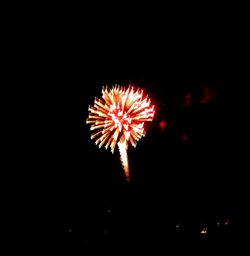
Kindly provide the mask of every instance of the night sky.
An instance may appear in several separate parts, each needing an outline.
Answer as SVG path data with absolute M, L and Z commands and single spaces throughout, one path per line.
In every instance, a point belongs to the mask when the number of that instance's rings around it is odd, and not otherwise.
M 243 233 L 245 224 L 244 211 L 246 204 L 246 153 L 244 149 L 247 137 L 245 100 L 247 96 L 243 88 L 248 82 L 235 52 L 227 50 L 227 41 L 218 31 L 216 36 L 211 36 L 211 30 L 203 34 L 164 29 L 164 26 L 147 27 L 150 23 L 123 24 L 119 29 L 109 26 L 113 21 L 105 22 L 91 27 L 91 32 L 80 26 L 69 28 L 69 33 L 60 37 L 46 53 L 48 57 L 42 62 L 40 92 L 45 96 L 41 106 L 41 113 L 45 108 L 46 114 L 40 116 L 42 131 L 38 136 L 38 144 L 47 145 L 36 161 L 37 171 L 30 176 L 34 178 L 32 186 L 38 193 L 34 200 L 40 215 L 39 219 L 34 220 L 36 232 L 42 234 L 42 244 L 49 244 L 55 248 L 55 252 L 62 251 L 69 255 L 87 255 L 98 252 L 120 254 L 119 252 L 143 252 L 154 251 L 156 256 L 160 252 L 168 253 L 174 250 L 180 251 L 188 247 L 214 250 L 218 246 L 223 250 L 241 246 L 245 237 Z M 116 84 L 127 86 L 131 84 L 142 89 L 151 98 L 156 110 L 154 120 L 145 124 L 147 134 L 138 143 L 136 148 L 129 147 L 128 152 L 131 174 L 131 184 L 126 183 L 117 147 L 114 154 L 104 148 L 99 149 L 90 138 L 90 130 L 86 122 L 88 114 L 88 105 L 92 105 L 95 97 L 101 97 L 102 86 Z
M 232 101 L 230 87 L 232 82 L 227 78 L 179 78 L 152 68 L 151 70 L 137 72 L 129 70 L 110 70 L 98 74 L 89 80 L 82 79 L 83 85 L 80 89 L 77 101 L 72 103 L 77 105 L 78 119 L 72 122 L 78 121 L 78 126 L 71 126 L 71 113 L 67 113 L 65 121 L 69 131 L 65 130 L 69 145 L 62 147 L 67 151 L 62 153 L 60 164 L 62 171 L 58 171 L 58 194 L 60 214 L 61 230 L 65 247 L 70 251 L 86 251 L 91 252 L 101 250 L 109 252 L 137 250 L 146 251 L 152 249 L 158 251 L 168 251 L 186 244 L 197 246 L 221 245 L 223 247 L 236 244 L 242 238 L 243 222 L 242 215 L 245 195 L 244 180 L 245 171 L 240 148 L 241 127 L 236 115 L 237 108 Z M 138 143 L 136 148 L 130 147 L 128 151 L 131 173 L 131 184 L 127 184 L 119 158 L 118 150 L 112 155 L 109 150 L 99 149 L 90 138 L 89 126 L 85 124 L 88 113 L 88 105 L 93 103 L 94 97 L 101 97 L 101 89 L 103 85 L 111 86 L 116 83 L 124 85 L 133 84 L 143 89 L 151 98 L 157 110 L 153 122 L 145 124 L 147 133 Z M 68 132 L 78 127 L 71 135 L 78 135 L 74 139 Z M 204 227 L 208 233 L 201 233 Z

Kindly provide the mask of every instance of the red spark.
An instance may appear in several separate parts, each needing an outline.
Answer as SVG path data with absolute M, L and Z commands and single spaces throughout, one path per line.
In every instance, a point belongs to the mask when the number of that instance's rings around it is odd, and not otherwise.
M 162 131 L 165 131 L 166 130 L 167 122 L 165 120 L 161 120 L 159 123 L 159 126 Z

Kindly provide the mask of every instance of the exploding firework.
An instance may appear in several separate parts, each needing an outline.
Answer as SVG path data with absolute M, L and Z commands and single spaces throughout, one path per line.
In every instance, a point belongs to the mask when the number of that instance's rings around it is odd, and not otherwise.
M 89 106 L 89 115 L 86 122 L 87 124 L 91 124 L 90 129 L 93 133 L 90 139 L 96 139 L 95 143 L 100 148 L 105 144 L 106 149 L 110 148 L 113 154 L 117 143 L 120 154 L 120 157 L 125 174 L 128 181 L 130 180 L 129 168 L 127 150 L 129 141 L 135 148 L 138 140 L 145 136 L 144 123 L 146 121 L 152 121 L 154 116 L 154 104 L 152 106 L 149 98 L 143 96 L 143 90 L 134 90 L 133 86 L 127 88 L 121 87 L 118 85 L 114 85 L 111 90 L 107 87 L 102 88 L 102 99 L 95 98 L 94 106 Z

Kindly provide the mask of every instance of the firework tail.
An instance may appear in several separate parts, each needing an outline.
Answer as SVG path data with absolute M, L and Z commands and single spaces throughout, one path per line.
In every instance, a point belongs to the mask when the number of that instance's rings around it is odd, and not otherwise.
M 121 161 L 127 181 L 130 181 L 130 175 L 127 151 L 128 145 L 130 142 L 135 148 L 138 140 L 145 136 L 144 123 L 146 121 L 152 121 L 155 112 L 154 107 L 148 97 L 143 97 L 143 90 L 135 90 L 133 86 L 126 89 L 115 84 L 110 91 L 107 87 L 102 89 L 102 99 L 95 98 L 94 106 L 89 106 L 89 115 L 86 121 L 86 123 L 91 125 L 89 130 L 93 131 L 91 138 L 96 140 L 95 144 L 101 147 L 105 144 L 105 149 L 111 148 L 111 152 L 113 153 L 117 144 L 119 149 Z
M 120 154 L 120 158 L 122 165 L 126 178 L 127 181 L 130 182 L 130 174 L 128 158 L 127 149 L 127 142 L 125 141 L 123 142 L 119 142 L 118 145 L 119 150 Z

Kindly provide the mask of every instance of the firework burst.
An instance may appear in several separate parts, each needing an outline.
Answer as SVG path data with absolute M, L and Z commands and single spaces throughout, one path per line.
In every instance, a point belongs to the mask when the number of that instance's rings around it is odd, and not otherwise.
M 102 99 L 95 98 L 94 106 L 89 106 L 89 115 L 86 122 L 87 124 L 91 124 L 90 129 L 93 133 L 90 139 L 96 139 L 95 143 L 100 148 L 105 144 L 105 149 L 111 148 L 111 152 L 113 153 L 117 144 L 120 153 L 120 157 L 125 174 L 128 182 L 130 178 L 127 150 L 129 143 L 136 148 L 137 141 L 145 136 L 144 123 L 146 121 L 152 121 L 154 116 L 154 104 L 152 106 L 149 98 L 143 96 L 143 90 L 135 90 L 133 86 L 126 88 L 116 85 L 110 89 L 107 87 L 102 87 Z

